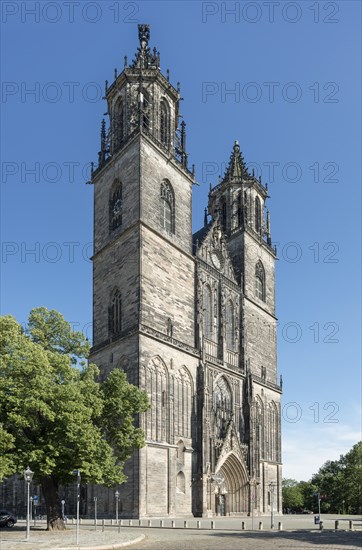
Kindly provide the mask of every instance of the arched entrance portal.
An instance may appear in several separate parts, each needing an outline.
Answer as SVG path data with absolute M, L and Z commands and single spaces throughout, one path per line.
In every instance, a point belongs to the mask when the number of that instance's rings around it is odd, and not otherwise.
M 249 510 L 248 502 L 249 490 L 249 485 L 247 473 L 245 467 L 237 456 L 232 451 L 222 463 L 218 471 L 223 478 L 223 482 L 219 487 L 216 495 L 217 499 L 216 506 L 216 513 L 223 515 L 246 514 Z

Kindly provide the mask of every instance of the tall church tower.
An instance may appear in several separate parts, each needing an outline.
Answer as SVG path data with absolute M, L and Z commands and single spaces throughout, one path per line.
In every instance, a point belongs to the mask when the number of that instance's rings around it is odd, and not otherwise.
M 106 89 L 109 120 L 109 130 L 102 121 L 99 165 L 93 173 L 94 195 L 94 254 L 93 258 L 94 320 L 94 335 L 91 361 L 96 363 L 104 376 L 115 368 L 123 369 L 132 383 L 147 391 L 153 408 L 140 418 L 140 426 L 144 429 L 147 443 L 127 464 L 128 482 L 121 487 L 121 513 L 127 517 L 182 514 L 191 512 L 193 399 L 198 358 L 194 345 L 194 260 L 192 255 L 191 194 L 194 177 L 188 168 L 185 146 L 185 122 L 179 123 L 180 93 L 160 71 L 160 54 L 149 48 L 150 29 L 148 25 L 139 25 L 139 46 L 134 61 L 128 67 L 126 59 L 124 69 Z M 110 511 L 115 501 L 112 491 L 108 498 Z
M 125 62 L 124 69 L 106 89 L 109 123 L 102 122 L 99 162 L 92 175 L 94 187 L 93 325 L 94 331 L 91 361 L 97 363 L 104 377 L 114 368 L 124 369 L 130 382 L 145 390 L 150 397 L 151 409 L 137 420 L 145 433 L 146 445 L 126 463 L 127 482 L 120 489 L 120 510 L 122 517 L 244 515 L 281 511 L 280 385 L 277 380 L 276 359 L 274 272 L 276 253 L 271 241 L 269 212 L 265 211 L 268 189 L 249 172 L 236 142 L 224 177 L 210 192 L 204 227 L 192 236 L 191 219 L 191 199 L 194 176 L 188 167 L 185 122 L 179 123 L 180 91 L 160 72 L 160 53 L 149 48 L 149 25 L 138 25 L 140 46 L 132 63 Z M 114 492 L 93 487 L 94 495 L 99 497 L 99 512 L 111 515 L 114 509 Z M 93 495 L 88 493 L 88 503 L 92 503 Z

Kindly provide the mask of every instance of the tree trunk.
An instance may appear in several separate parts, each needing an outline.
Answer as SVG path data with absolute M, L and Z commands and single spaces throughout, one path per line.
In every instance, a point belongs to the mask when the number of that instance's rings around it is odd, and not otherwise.
M 61 502 L 59 498 L 58 490 L 59 486 L 57 481 L 52 476 L 49 476 L 41 478 L 41 484 L 46 505 L 47 515 L 47 530 L 64 530 L 65 528 L 64 519 L 63 521 L 61 506 Z

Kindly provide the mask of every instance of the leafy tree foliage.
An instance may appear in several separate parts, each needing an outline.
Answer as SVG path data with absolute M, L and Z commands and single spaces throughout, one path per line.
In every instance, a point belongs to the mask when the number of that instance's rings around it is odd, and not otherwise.
M 72 331 L 71 327 L 58 312 L 39 307 L 31 311 L 29 318 L 29 329 L 27 334 L 12 316 L 0 317 L 0 440 L 0 479 L 11 473 L 22 472 L 28 464 L 42 486 L 47 508 L 48 529 L 63 528 L 58 487 L 74 481 L 73 470 L 81 470 L 82 481 L 102 484 L 110 487 L 125 481 L 124 464 L 134 450 L 144 445 L 144 435 L 141 429 L 135 426 L 135 416 L 149 408 L 147 395 L 136 387 L 128 383 L 123 371 L 113 370 L 103 382 L 99 382 L 99 371 L 95 365 L 87 364 L 85 360 L 89 353 L 89 345 L 82 333 Z
M 283 479 L 282 484 L 283 507 L 287 509 L 295 509 L 302 508 L 304 503 L 303 494 L 301 488 L 299 484 L 296 480 L 292 479 Z
M 294 480 L 286 479 L 283 480 L 283 508 L 301 508 L 318 512 L 318 499 L 317 494 L 320 493 L 321 503 L 321 513 L 335 513 L 358 514 L 362 513 L 362 442 L 358 442 L 346 455 L 341 455 L 339 460 L 331 461 L 327 461 L 312 478 L 309 482 L 302 481 L 298 483 Z

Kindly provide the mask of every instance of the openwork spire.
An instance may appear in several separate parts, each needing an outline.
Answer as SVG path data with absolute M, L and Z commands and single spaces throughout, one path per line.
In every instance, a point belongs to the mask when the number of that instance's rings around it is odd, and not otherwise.
M 140 45 L 137 49 L 134 61 L 130 66 L 132 68 L 138 68 L 145 69 L 154 68 L 159 69 L 160 65 L 160 55 L 158 51 L 154 48 L 152 53 L 148 45 L 150 37 L 150 25 L 146 24 L 138 24 L 138 32 Z
M 234 143 L 232 154 L 231 153 L 229 164 L 226 170 L 222 183 L 226 182 L 241 181 L 243 177 L 250 177 L 250 175 L 244 161 L 240 148 L 238 141 L 236 140 Z

